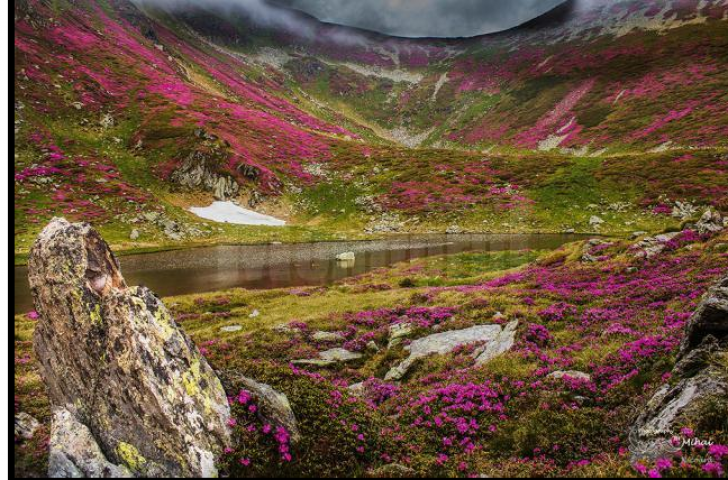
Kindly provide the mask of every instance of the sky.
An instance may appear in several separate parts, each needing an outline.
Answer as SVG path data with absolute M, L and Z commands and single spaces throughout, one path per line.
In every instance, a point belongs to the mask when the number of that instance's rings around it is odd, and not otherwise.
M 300 10 L 326 22 L 362 28 L 390 35 L 409 37 L 468 37 L 505 30 L 519 25 L 547 12 L 565 0 L 275 0 L 273 2 Z

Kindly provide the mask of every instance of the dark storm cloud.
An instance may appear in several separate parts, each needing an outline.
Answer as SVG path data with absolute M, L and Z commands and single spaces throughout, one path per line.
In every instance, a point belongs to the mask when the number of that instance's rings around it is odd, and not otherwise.
M 460 37 L 473 36 L 500 31 L 522 24 L 550 10 L 565 0 L 274 0 L 279 4 L 289 6 L 310 14 L 323 21 L 361 28 L 391 35 L 411 37 Z
M 356 27 L 391 35 L 410 37 L 466 37 L 501 31 L 524 23 L 564 2 L 564 0 L 269 0 L 132 0 L 139 4 L 156 5 L 170 8 L 207 7 L 246 11 L 258 22 L 267 25 L 295 29 L 305 36 L 310 25 L 302 25 L 287 7 L 303 11 L 325 22 Z

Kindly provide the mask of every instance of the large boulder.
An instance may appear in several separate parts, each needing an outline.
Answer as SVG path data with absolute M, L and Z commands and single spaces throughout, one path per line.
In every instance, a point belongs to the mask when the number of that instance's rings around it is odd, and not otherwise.
M 672 382 L 663 386 L 649 401 L 630 430 L 630 449 L 634 460 L 653 460 L 674 455 L 680 448 L 671 440 L 677 435 L 682 427 L 696 423 L 705 418 L 704 409 L 714 409 L 716 404 L 723 409 L 728 409 L 728 278 L 725 278 L 708 292 L 687 324 L 685 337 L 678 357 L 678 361 L 672 372 Z
M 176 324 L 161 301 L 147 288 L 126 286 L 117 261 L 104 240 L 87 224 L 72 224 L 62 219 L 54 219 L 41 233 L 29 256 L 29 278 L 36 309 L 40 315 L 34 335 L 34 347 L 54 412 L 51 444 L 52 456 L 65 466 L 57 471 L 92 475 L 115 465 L 135 476 L 216 476 L 214 458 L 229 441 L 229 405 L 219 379 L 194 345 Z M 93 441 L 102 454 L 81 458 L 77 453 L 87 451 Z

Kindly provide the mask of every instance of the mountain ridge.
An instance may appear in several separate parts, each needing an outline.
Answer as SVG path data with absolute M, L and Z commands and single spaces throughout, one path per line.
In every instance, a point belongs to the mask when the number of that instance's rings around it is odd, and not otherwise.
M 630 204 L 629 214 L 616 211 L 605 227 L 616 232 L 674 224 L 676 219 L 644 213 L 674 207 L 676 202 L 724 207 L 727 128 L 728 54 L 727 2 L 670 2 L 654 13 L 643 0 L 601 2 L 599 9 L 570 4 L 576 18 L 565 24 L 458 41 L 391 40 L 374 44 L 333 44 L 327 36 L 306 44 L 298 38 L 252 29 L 233 14 L 224 18 L 139 9 L 127 0 L 24 1 L 15 6 L 16 178 L 17 228 L 22 253 L 41 220 L 56 214 L 91 217 L 111 230 L 103 233 L 124 249 L 178 242 L 235 241 L 260 234 L 193 221 L 186 208 L 239 191 L 238 200 L 263 213 L 279 215 L 304 228 L 294 238 L 322 238 L 386 231 L 441 231 L 455 225 L 471 231 L 593 231 L 589 221 L 595 213 L 608 218 L 610 204 Z M 628 29 L 615 33 L 608 22 L 628 16 L 665 30 Z M 149 223 L 145 216 L 165 211 L 182 232 Z M 129 242 L 130 224 L 140 227 L 147 242 Z M 563 201 L 553 203 L 554 185 L 567 185 Z M 252 43 L 236 42 L 239 32 L 248 32 Z M 608 27 L 598 36 L 590 25 L 601 22 Z M 203 178 L 187 178 L 182 172 L 202 172 Z M 586 26 L 575 38 L 570 24 Z M 200 24 L 219 34 L 211 39 Z M 591 195 L 580 186 L 592 184 Z

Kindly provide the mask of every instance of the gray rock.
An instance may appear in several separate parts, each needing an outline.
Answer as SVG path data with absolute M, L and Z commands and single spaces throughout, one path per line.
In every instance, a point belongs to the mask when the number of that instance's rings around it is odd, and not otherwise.
M 671 214 L 672 217 L 677 218 L 682 220 L 686 220 L 690 218 L 697 212 L 697 208 L 693 205 L 687 202 L 683 202 L 677 201 L 673 207 Z
M 594 227 L 598 227 L 605 223 L 605 221 L 601 218 L 599 216 L 593 215 L 592 217 L 591 215 L 589 222 L 590 226 Z
M 138 230 L 137 229 L 133 229 L 130 234 L 129 238 L 131 239 L 129 240 L 135 241 L 139 238 L 140 234 Z
M 633 461 L 671 457 L 677 449 L 669 442 L 682 426 L 693 424 L 704 416 L 703 407 L 717 402 L 725 407 L 728 396 L 728 367 L 725 360 L 728 355 L 728 276 L 708 291 L 686 326 L 686 335 L 679 352 L 678 361 L 673 370 L 672 377 L 676 383 L 664 385 L 649 401 L 630 430 L 630 449 Z
M 349 351 L 342 348 L 336 348 L 320 352 L 317 359 L 303 359 L 291 361 L 295 364 L 321 366 L 326 366 L 338 363 L 344 363 L 361 358 L 363 355 L 359 353 Z
M 370 233 L 393 233 L 402 231 L 405 227 L 405 222 L 403 222 L 398 214 L 387 212 L 382 214 L 380 218 L 374 219 L 369 223 L 365 229 L 365 232 Z M 368 213 L 379 213 L 382 209 L 381 205 L 373 204 L 367 210 Z
M 680 232 L 672 232 L 670 233 L 663 234 L 652 237 L 649 237 L 637 242 L 636 247 L 638 251 L 635 255 L 636 258 L 651 258 L 663 252 L 666 247 L 666 244 L 680 234 Z
M 225 333 L 232 333 L 236 332 L 241 331 L 243 327 L 239 325 L 228 325 L 230 326 L 225 326 L 220 328 L 220 332 Z
M 336 342 L 341 343 L 345 341 L 345 337 L 340 333 L 336 332 L 332 332 L 316 331 L 312 336 L 312 340 L 319 342 L 325 342 L 334 343 Z
M 34 347 L 52 407 L 67 408 L 77 422 L 93 432 L 93 438 L 112 464 L 125 466 L 137 476 L 216 476 L 214 460 L 229 439 L 228 421 L 230 414 L 226 396 L 219 379 L 184 332 L 178 327 L 162 302 L 147 288 L 127 286 L 116 259 L 100 235 L 87 224 L 72 224 L 62 219 L 54 219 L 41 233 L 31 251 L 28 264 L 30 286 L 39 318 L 34 335 Z M 71 443 L 64 442 L 68 449 L 77 448 Z
M 173 241 L 180 241 L 184 238 L 182 234 L 178 232 L 176 232 L 169 230 L 165 230 L 164 233 L 167 238 Z
M 568 377 L 573 379 L 591 381 L 591 375 L 580 371 L 555 371 L 548 374 L 546 378 L 562 379 Z
M 20 412 L 15 416 L 14 423 L 14 436 L 27 440 L 31 440 L 37 430 L 40 426 L 40 423 L 32 416 L 24 412 Z
M 357 382 L 359 383 L 352 384 L 347 387 L 348 391 L 353 395 L 360 397 L 364 395 L 366 390 L 365 383 L 366 382 Z
M 346 252 L 336 255 L 336 260 L 342 262 L 348 262 L 355 261 L 355 253 L 353 252 Z
M 450 225 L 446 230 L 446 234 L 450 235 L 461 234 L 463 231 L 461 227 L 457 225 Z
M 193 191 L 198 190 L 211 192 L 216 200 L 228 200 L 238 195 L 240 188 L 236 180 L 228 174 L 219 173 L 222 161 L 225 157 L 223 153 L 215 150 L 209 151 L 200 149 L 193 152 L 184 160 L 178 169 L 173 172 L 170 178 L 176 184 Z
M 52 427 L 50 436 L 48 474 L 49 478 L 132 478 L 133 474 L 126 466 L 114 464 L 108 461 L 89 428 L 80 422 L 73 413 L 63 407 L 52 407 Z
M 681 346 L 680 353 L 680 357 L 684 356 L 697 346 L 701 344 L 708 335 L 712 335 L 720 341 L 728 338 L 728 275 L 708 291 L 701 301 L 696 310 L 686 324 L 686 334 Z
M 512 321 L 506 325 L 498 335 L 490 341 L 487 344 L 482 352 L 477 355 L 476 362 L 478 365 L 483 364 L 505 353 L 511 349 L 514 344 L 518 325 L 518 321 Z
M 389 336 L 388 349 L 390 349 L 402 342 L 402 340 L 411 334 L 413 330 L 413 325 L 410 323 L 400 323 L 396 324 L 390 325 L 389 330 Z
M 728 397 L 728 381 L 725 370 L 721 371 L 716 367 L 709 367 L 693 377 L 682 380 L 673 387 L 665 385 L 653 396 L 630 431 L 630 450 L 633 461 L 642 460 L 653 460 L 664 457 L 671 457 L 675 450 L 669 440 L 677 434 L 680 427 L 690 423 L 701 416 L 700 404 L 711 399 L 719 399 Z
M 716 233 L 722 231 L 725 227 L 723 218 L 719 212 L 708 209 L 697 223 L 696 226 L 698 233 L 703 234 Z
M 410 354 L 407 359 L 391 369 L 385 376 L 385 380 L 400 380 L 405 376 L 409 369 L 417 360 L 433 354 L 445 354 L 451 352 L 459 346 L 468 345 L 481 342 L 489 342 L 482 353 L 478 355 L 477 362 L 481 363 L 490 359 L 503 350 L 508 338 L 515 329 L 509 323 L 508 332 L 504 334 L 504 329 L 498 325 L 482 325 L 460 330 L 456 330 L 439 333 L 415 340 L 405 348 Z M 489 348 L 492 342 L 499 344 Z M 512 322 L 516 327 L 518 322 Z
M 161 214 L 158 212 L 148 212 L 143 214 L 144 219 L 145 219 L 150 222 L 155 222 L 160 218 Z
M 281 426 L 285 428 L 290 435 L 291 443 L 298 443 L 302 438 L 296 417 L 293 411 L 287 396 L 277 391 L 267 384 L 261 383 L 246 377 L 242 376 L 235 378 L 235 383 L 251 394 L 255 402 L 259 408 L 257 412 L 260 418 L 274 426 Z
M 115 120 L 113 116 L 109 113 L 105 113 L 101 115 L 99 122 L 100 126 L 106 129 L 112 128 L 115 124 Z

